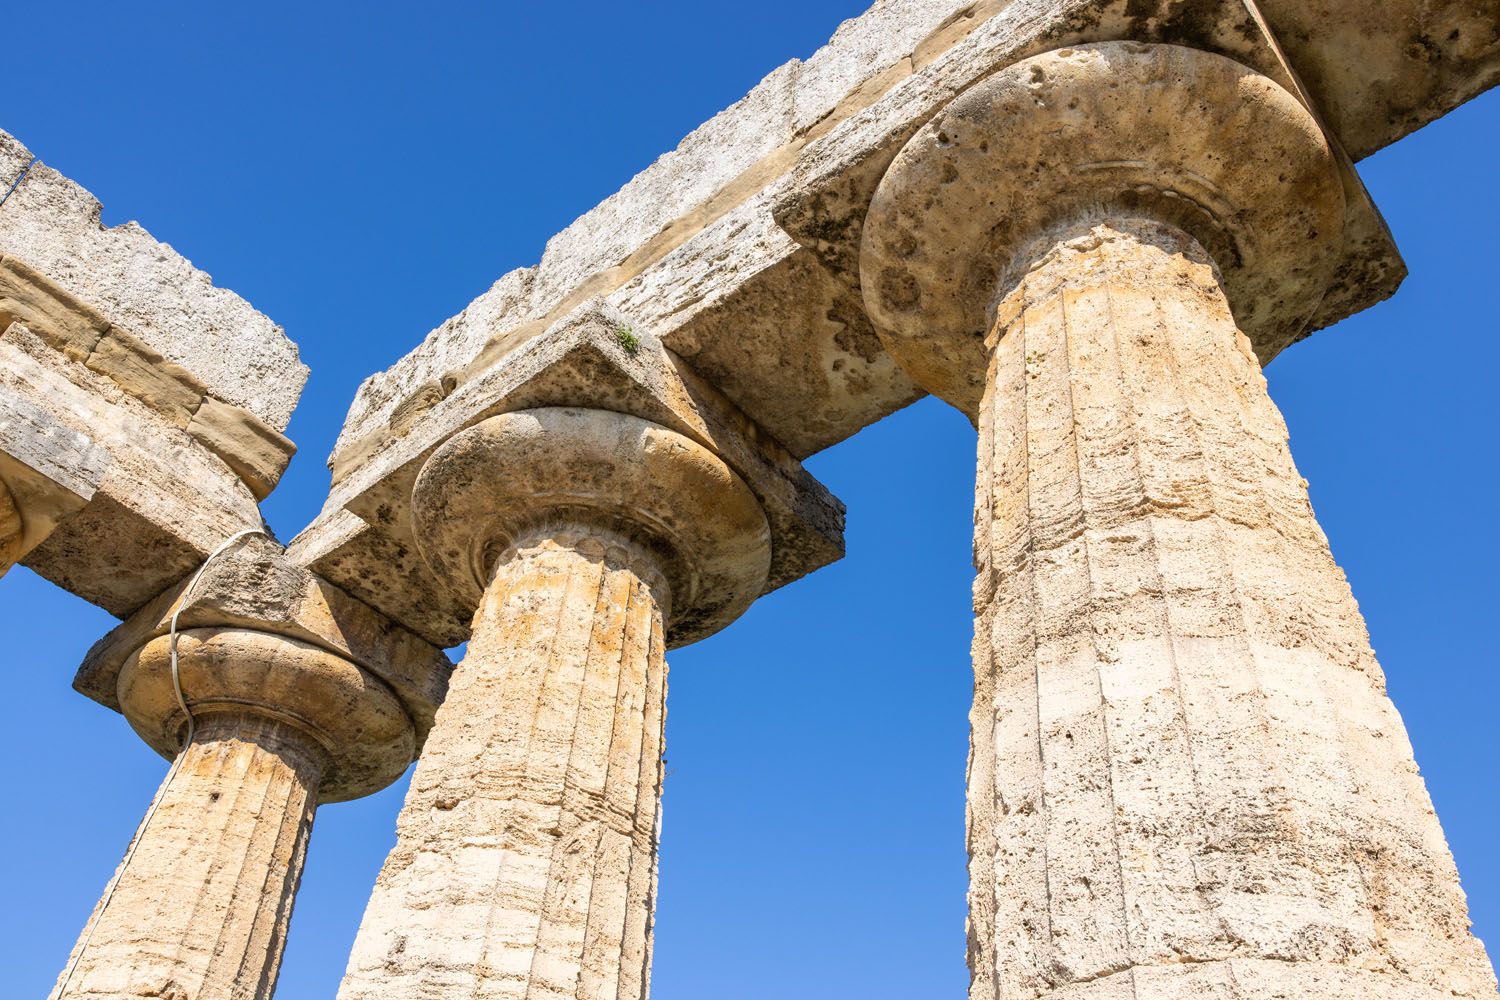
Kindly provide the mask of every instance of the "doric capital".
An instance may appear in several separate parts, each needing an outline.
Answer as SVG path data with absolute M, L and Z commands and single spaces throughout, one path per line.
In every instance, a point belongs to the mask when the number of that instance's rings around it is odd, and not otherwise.
M 181 690 L 196 723 L 224 715 L 274 720 L 303 735 L 325 758 L 319 798 L 322 803 L 350 800 L 370 794 L 396 781 L 413 758 L 416 749 L 414 725 L 395 695 L 381 682 L 350 661 L 309 643 L 249 629 L 191 629 L 177 636 Z M 181 750 L 187 720 L 179 704 L 171 675 L 171 638 L 162 635 L 132 654 L 119 674 L 118 697 L 123 713 L 142 739 L 169 759 Z
M 738 475 L 705 447 L 683 435 L 641 418 L 604 410 L 554 407 L 518 411 L 493 417 L 454 436 L 432 455 L 417 478 L 413 503 L 415 535 L 433 572 L 470 607 L 476 607 L 499 557 L 542 527 L 590 525 L 609 535 L 626 538 L 653 556 L 672 596 L 662 604 L 672 645 L 681 645 L 710 635 L 736 619 L 765 588 L 771 557 L 770 531 L 760 503 Z
M 998 299 L 1050 245 L 1052 230 L 1093 219 L 1141 216 L 1180 227 L 1205 247 L 1221 272 L 1238 323 L 1265 358 L 1300 336 L 1333 280 L 1343 240 L 1343 193 L 1335 159 L 1317 122 L 1299 101 L 1271 79 L 1226 57 L 1179 46 L 1113 42 L 1057 50 L 1019 62 L 966 91 L 915 135 L 897 157 L 876 193 L 862 234 L 861 277 L 865 303 L 888 350 L 922 386 L 972 415 L 977 412 L 985 374 L 984 343 Z
M 233 628 L 273 634 L 318 646 L 361 667 L 394 692 L 416 725 L 419 746 L 430 728 L 437 709 L 445 697 L 452 665 L 443 652 L 296 563 L 271 538 L 251 535 L 235 543 L 208 564 L 177 582 L 96 643 L 84 660 L 74 680 L 75 689 L 107 707 L 121 710 L 117 695 L 119 675 L 129 657 L 152 640 L 168 634 L 174 617 L 180 629 Z
M 489 359 L 457 388 L 433 385 L 400 411 L 401 436 L 384 446 L 366 449 L 362 441 L 369 424 L 352 410 L 332 491 L 323 514 L 290 545 L 296 560 L 431 643 L 447 649 L 467 639 L 474 603 L 435 575 L 420 554 L 422 543 L 414 532 L 412 498 L 417 477 L 431 456 L 453 436 L 501 413 L 557 407 L 580 407 L 626 414 L 673 431 L 707 449 L 744 481 L 761 505 L 771 532 L 772 560 L 765 591 L 782 587 L 843 556 L 844 506 L 815 480 L 783 445 L 669 349 L 650 328 L 603 301 L 591 298 L 542 332 Z

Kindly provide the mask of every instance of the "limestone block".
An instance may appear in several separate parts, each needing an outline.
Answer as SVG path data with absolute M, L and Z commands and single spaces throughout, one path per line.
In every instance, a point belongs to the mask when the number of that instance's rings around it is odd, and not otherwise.
M 203 390 L 181 367 L 172 364 L 135 338 L 113 329 L 103 335 L 84 363 L 89 369 L 107 377 L 128 394 L 140 400 L 175 427 L 186 428 L 203 399 Z
M 190 372 L 219 399 L 246 408 L 275 430 L 284 430 L 308 376 L 294 345 L 276 325 L 233 292 L 213 286 L 211 278 L 134 222 L 110 228 L 101 225 L 101 204 L 84 189 L 44 163 L 37 163 L 0 212 L 0 254 L 15 256 L 123 326 L 160 355 Z M 0 131 L 0 174 L 8 187 L 34 155 L 14 137 Z
M 85 362 L 111 324 L 106 317 L 46 279 L 23 261 L 10 256 L 0 256 L 0 331 L 4 331 L 13 322 L 20 322 L 74 361 Z
M 86 432 L 58 420 L 55 411 L 19 393 L 0 393 L 0 481 L 13 510 L 18 534 L 12 552 L 14 561 L 22 558 L 46 539 L 61 522 L 79 511 L 92 500 L 113 461 L 108 451 L 89 437 Z M 12 342 L 25 335 L 21 326 L 8 328 L 5 337 Z M 4 341 L 0 341 L 0 358 L 5 355 Z
M 774 558 L 768 589 L 778 588 L 842 556 L 843 507 L 777 443 L 758 429 L 748 418 L 667 349 L 650 331 L 602 301 L 587 304 L 447 396 L 436 386 L 425 408 L 411 415 L 408 433 L 374 454 L 335 487 L 322 516 L 291 545 L 297 559 L 439 646 L 453 646 L 466 637 L 472 610 L 455 601 L 446 587 L 426 585 L 432 578 L 418 557 L 409 502 L 417 475 L 429 455 L 454 434 L 499 413 L 545 406 L 584 406 L 638 416 L 678 432 L 714 451 L 747 482 L 763 505 L 772 530 Z M 347 514 L 358 516 L 365 526 L 348 521 Z
M 186 427 L 187 432 L 201 444 L 220 457 L 244 482 L 258 500 L 263 500 L 272 492 L 295 454 L 296 448 L 290 440 L 247 410 L 207 396 L 199 404 Z
M 296 451 L 292 443 L 245 408 L 217 400 L 191 372 L 165 358 L 133 334 L 117 325 L 15 256 L 0 257 L 0 332 L 13 320 L 23 322 L 30 332 L 73 360 L 110 379 L 115 385 L 147 406 L 173 426 L 184 428 L 237 473 L 259 500 L 268 497 Z
M 743 100 L 708 122 L 617 193 L 550 241 L 539 267 L 515 272 L 428 338 L 416 352 L 361 387 L 333 458 L 336 480 L 354 465 L 367 440 L 388 436 L 390 416 L 407 399 L 444 380 L 484 370 L 479 357 L 498 358 L 596 296 L 610 296 L 648 271 L 663 271 L 667 281 L 681 273 L 681 261 L 667 263 L 681 247 L 695 243 L 693 277 L 705 286 L 689 307 L 736 289 L 745 279 L 778 261 L 751 252 L 761 235 L 795 250 L 769 222 L 761 193 L 783 173 L 811 131 L 824 129 L 850 93 L 860 89 L 963 6 L 953 0 L 877 4 L 870 13 L 846 23 L 829 45 L 804 62 L 795 60 L 773 72 Z M 754 363 L 797 372 L 816 391 L 829 379 L 837 405 L 848 410 L 831 430 L 802 431 L 802 421 L 819 419 L 768 381 L 764 373 L 746 373 L 742 407 L 760 389 L 768 394 L 766 405 L 745 408 L 800 457 L 820 449 L 916 398 L 910 383 L 885 363 L 867 377 L 862 374 L 875 352 L 838 345 L 856 309 L 834 307 L 833 296 L 851 302 L 846 289 L 816 288 L 826 278 L 796 274 L 799 295 L 786 297 L 786 280 L 723 320 L 725 329 L 751 323 L 768 339 L 759 342 Z M 682 301 L 658 308 L 647 291 L 625 310 L 663 335 L 681 319 Z M 705 235 L 707 226 L 733 216 L 730 237 Z M 882 390 L 876 395 L 841 390 L 845 380 Z M 852 337 L 868 333 L 868 326 L 856 318 Z M 727 269 L 725 253 L 738 257 Z
M 1368 156 L 1500 83 L 1500 8 L 1486 0 L 1396 0 L 1373 5 L 1351 4 L 1334 0 L 1257 0 L 1299 74 L 1326 113 L 1333 130 L 1350 154 L 1358 159 Z
M 53 511 L 47 518 L 30 516 L 24 485 L 19 492 L 23 521 L 40 528 L 49 521 L 55 526 L 25 555 L 24 563 L 53 582 L 119 616 L 127 616 L 199 565 L 208 553 L 236 531 L 262 525 L 255 498 L 224 462 L 110 379 L 61 354 L 19 324 L 12 324 L 0 338 L 0 461 L 8 484 L 23 465 L 41 510 Z
M 234 545 L 209 564 L 184 604 L 184 596 L 192 577 L 179 580 L 93 646 L 78 671 L 73 687 L 100 703 L 118 711 L 118 675 L 129 657 L 153 639 L 167 634 L 172 616 L 178 614 L 179 628 L 242 627 L 311 644 L 349 660 L 389 686 L 415 724 L 420 746 L 445 695 L 452 666 L 445 654 L 290 559 L 279 544 L 264 536 L 250 536 Z

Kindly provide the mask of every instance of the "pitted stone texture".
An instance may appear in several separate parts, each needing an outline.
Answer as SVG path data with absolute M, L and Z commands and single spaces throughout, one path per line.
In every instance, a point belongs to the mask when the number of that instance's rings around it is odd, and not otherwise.
M 824 248 L 841 241 L 845 258 L 857 256 L 858 228 L 879 178 L 899 147 L 953 97 L 1011 63 L 1059 46 L 1123 39 L 1178 44 L 1226 54 L 1293 86 L 1247 3 L 1161 0 L 884 0 L 849 22 L 810 59 L 790 62 L 550 242 L 538 265 L 508 274 L 388 371 L 365 382 L 351 408 L 333 460 L 341 470 L 404 430 L 398 416 L 411 402 L 478 376 L 590 297 L 603 297 L 637 318 L 799 458 L 822 450 L 919 397 L 913 383 L 880 349 L 859 307 L 856 269 L 825 266 Z M 1267 17 L 1335 132 L 1356 155 L 1366 155 L 1481 92 L 1500 78 L 1500 13 L 1482 0 L 1404 0 L 1352 8 L 1345 0 L 1263 0 Z M 1391 294 L 1405 273 L 1387 233 L 1350 178 L 1358 223 L 1342 263 L 1340 280 L 1317 324 L 1324 327 Z M 790 200 L 796 241 L 771 218 Z
M 219 714 L 257 714 L 297 728 L 322 756 L 321 786 L 317 798 L 320 803 L 340 802 L 369 795 L 399 779 L 416 754 L 414 726 L 400 702 L 384 684 L 352 662 L 312 644 L 277 635 L 237 628 L 209 628 L 181 631 L 177 637 L 181 693 L 196 720 Z M 150 641 L 126 662 L 118 678 L 118 706 L 140 738 L 170 760 L 180 749 L 188 721 L 180 706 L 171 676 L 171 637 L 163 636 Z
M 475 620 L 474 635 L 418 766 L 398 823 L 398 842 L 381 873 L 354 946 L 339 1000 L 514 998 L 601 998 L 642 1000 L 648 991 L 666 679 L 664 620 L 666 586 L 653 558 L 634 543 L 591 527 L 562 525 L 524 539 L 502 557 Z
M 198 378 L 178 364 L 168 361 L 148 344 L 13 255 L 0 255 L 0 332 L 17 322 L 65 357 L 108 379 L 113 385 L 140 402 L 170 426 L 185 431 L 238 475 L 258 499 L 263 499 L 274 489 L 296 450 L 290 441 L 247 409 L 215 398 Z
M 448 392 L 439 384 L 399 413 L 408 432 L 368 454 L 331 491 L 322 515 L 291 543 L 295 558 L 406 627 L 445 648 L 463 642 L 472 619 L 475 592 L 462 600 L 422 562 L 412 515 L 412 492 L 418 474 L 435 451 L 457 433 L 497 415 L 527 409 L 574 406 L 628 415 L 658 424 L 709 449 L 743 480 L 761 504 L 771 535 L 771 564 L 764 589 L 777 589 L 843 556 L 844 507 L 780 445 L 645 329 L 603 300 L 591 300 L 483 373 Z
M 192 629 L 177 635 L 180 696 L 192 713 L 191 721 L 181 709 L 168 636 L 155 638 L 129 658 L 119 675 L 118 703 L 137 734 L 164 756 L 177 758 L 113 883 L 97 907 L 53 993 L 56 1000 L 78 997 L 268 1000 L 273 991 L 316 806 L 373 793 L 403 774 L 415 751 L 415 729 L 393 693 L 353 663 L 306 642 L 243 629 Z
M 976 679 L 969 798 L 971 996 L 976 1000 L 1355 997 L 1494 998 L 1496 982 L 1482 947 L 1472 936 L 1458 877 L 1354 600 L 1318 526 L 1248 338 L 1236 328 L 1213 263 L 1191 236 L 1161 223 L 1124 219 L 1068 232 L 1027 271 L 1000 307 L 981 418 L 975 521 Z
M 105 908 L 96 910 L 79 945 L 88 944 L 65 986 L 61 976 L 52 1000 L 116 1000 L 145 997 L 204 1000 L 270 1000 L 278 974 L 287 929 L 311 830 L 324 759 L 316 744 L 296 729 L 264 719 L 219 715 L 205 719 L 176 772 L 162 785 L 150 823 L 137 833 L 134 852 Z
M 58 585 L 120 617 L 126 617 L 199 566 L 208 553 L 237 531 L 262 526 L 260 511 L 252 493 L 224 463 L 111 380 L 60 354 L 18 323 L 0 332 L 0 471 L 20 504 L 28 535 L 24 564 Z
M 1267 77 L 1227 58 L 1176 46 L 1111 42 L 1051 52 L 1015 64 L 963 94 L 925 126 L 899 153 L 874 198 L 864 230 L 860 268 L 866 306 L 888 350 L 922 386 L 974 417 L 984 388 L 984 339 L 997 288 L 1009 287 L 1004 271 L 1050 225 L 1088 213 L 1135 210 L 1177 222 L 1207 246 L 1222 270 L 1237 319 L 1265 362 L 1302 335 L 1332 282 L 1343 244 L 1344 204 L 1335 163 L 1321 131 L 1296 98 Z
M 387 371 L 368 379 L 353 402 L 335 453 L 335 466 L 362 441 L 391 433 L 391 420 L 409 400 L 448 377 L 461 382 L 491 366 L 591 297 L 606 297 L 662 336 L 679 335 L 669 346 L 681 352 L 796 455 L 803 457 L 847 435 L 850 420 L 862 426 L 915 399 L 910 382 L 867 344 L 873 339 L 855 298 L 809 261 L 788 270 L 777 266 L 796 246 L 770 222 L 768 193 L 807 143 L 880 94 L 909 71 L 891 73 L 965 8 L 964 0 L 883 0 L 842 25 L 826 47 L 776 69 L 742 99 L 704 124 L 606 200 L 550 240 L 537 266 L 511 272 Z M 757 368 L 765 362 L 796 376 L 806 393 L 791 398 Z M 842 411 L 828 418 L 795 405 L 811 394 Z M 741 298 L 738 287 L 769 269 L 767 293 Z M 758 349 L 745 352 L 734 339 L 753 340 Z
M 580 518 L 636 540 L 655 557 L 673 590 L 673 606 L 665 627 L 672 646 L 685 645 L 717 632 L 739 617 L 764 590 L 771 559 L 770 533 L 759 502 L 741 479 L 712 452 L 688 438 L 646 420 L 604 410 L 553 407 L 519 411 L 493 417 L 453 437 L 433 455 L 418 478 L 414 494 L 414 523 L 422 554 L 438 579 L 468 607 L 477 607 L 499 556 L 533 526 L 560 518 Z
M 670 638 L 688 642 L 724 626 L 762 592 L 770 565 L 769 532 L 757 499 L 729 467 L 696 441 L 640 418 L 602 410 L 543 408 L 496 415 L 456 435 L 434 453 L 418 477 L 412 506 L 423 555 L 443 584 L 477 607 L 468 648 L 427 742 L 398 824 L 398 838 L 366 912 L 340 995 L 345 1000 L 401 995 L 437 998 L 508 997 L 645 998 L 648 980 L 665 694 L 665 652 Z
M 280 636 L 315 646 L 364 669 L 393 691 L 415 726 L 419 746 L 446 691 L 452 665 L 445 654 L 296 563 L 279 544 L 264 535 L 251 535 L 238 541 L 208 564 L 164 591 L 92 647 L 74 679 L 74 689 L 111 709 L 119 710 L 118 681 L 129 658 L 153 640 L 168 634 L 174 616 L 181 631 L 203 628 L 236 628 Z
M 1309 966 L 1305 963 L 1247 958 L 1184 965 L 1180 964 L 1135 968 L 1109 975 L 1092 983 L 1066 988 L 1047 995 L 1046 1000 L 1453 1000 L 1453 994 L 1444 989 L 1430 989 L 1385 974 L 1338 966 Z
M 101 204 L 88 192 L 44 163 L 36 163 L 0 212 L 0 253 L 20 258 L 129 329 L 170 361 L 182 365 L 222 400 L 245 407 L 276 430 L 284 430 L 309 374 L 299 359 L 297 349 L 280 328 L 235 293 L 214 286 L 209 276 L 133 222 L 108 229 L 101 224 Z M 7 188 L 32 158 L 32 153 L 12 136 L 0 131 L 0 176 Z

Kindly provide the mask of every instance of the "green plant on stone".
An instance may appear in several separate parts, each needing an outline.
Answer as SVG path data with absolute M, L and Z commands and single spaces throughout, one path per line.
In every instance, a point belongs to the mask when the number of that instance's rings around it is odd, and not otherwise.
M 614 329 L 615 338 L 628 354 L 634 355 L 638 352 L 641 342 L 633 327 L 625 323 L 617 323 Z

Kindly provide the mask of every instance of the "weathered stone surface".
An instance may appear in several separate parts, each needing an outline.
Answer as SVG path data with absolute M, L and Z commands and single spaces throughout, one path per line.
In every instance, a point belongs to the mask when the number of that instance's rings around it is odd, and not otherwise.
M 0 256 L 0 475 L 8 485 L 26 531 L 16 555 L 49 579 L 123 618 L 189 570 L 225 537 L 261 522 L 255 504 L 272 490 L 295 450 L 289 441 L 246 408 L 216 399 L 197 377 L 9 251 Z
M 460 601 L 450 588 L 435 581 L 417 555 L 410 497 L 419 469 L 436 448 L 454 434 L 499 413 L 545 406 L 583 406 L 636 416 L 667 427 L 713 450 L 748 484 L 761 503 L 772 530 L 773 560 L 766 588 L 780 587 L 842 556 L 843 507 L 782 448 L 648 332 L 605 303 L 594 300 L 478 378 L 447 395 L 437 386 L 430 397 L 406 411 L 411 430 L 368 460 L 336 486 L 319 520 L 291 544 L 295 558 L 440 646 L 457 645 L 467 633 L 474 600 Z
M 1256 365 L 1299 337 L 1382 299 L 1405 270 L 1342 149 L 1364 156 L 1494 83 L 1500 73 L 1500 9 L 1486 0 L 1397 0 L 1366 11 L 1337 0 L 887 0 L 850 23 L 810 61 L 790 63 L 553 241 L 537 266 L 513 273 L 359 393 L 333 457 L 334 494 L 289 557 L 263 542 L 241 546 L 186 601 L 179 581 L 93 650 L 76 682 L 169 756 L 185 738 L 163 653 L 166 619 L 183 604 L 189 701 L 205 718 L 118 888 L 87 934 L 67 996 L 269 996 L 315 802 L 369 792 L 400 772 L 444 695 L 448 663 L 429 643 L 473 639 L 416 779 L 340 996 L 640 997 L 647 993 L 667 647 L 713 633 L 766 591 L 838 558 L 843 510 L 796 462 L 932 390 L 979 418 L 976 693 L 971 771 L 971 955 L 975 998 L 1489 997 L 1496 986 L 1356 610 L 1311 513 Z M 186 575 L 219 540 L 253 521 L 292 452 L 281 433 L 306 373 L 277 329 L 134 225 L 106 231 L 88 194 L 40 166 L 0 216 L 0 572 L 17 558 L 121 615 Z M 0 178 L 17 173 L 30 154 L 0 132 Z M 181 877 L 197 892 L 182 911 L 160 909 Z M 194 827 L 192 801 L 233 802 Z
M 243 480 L 259 500 L 271 493 L 296 451 L 290 441 L 245 408 L 218 400 L 191 372 L 166 359 L 132 333 L 120 327 L 15 256 L 0 256 L 0 332 L 16 321 L 62 354 L 107 378 L 127 394 L 140 401 L 170 425 L 185 429 Z
M 0 332 L 16 321 L 26 326 L 55 349 L 81 363 L 86 361 L 110 327 L 110 321 L 95 309 L 61 288 L 17 257 L 0 255 Z
M 425 385 L 480 372 L 594 296 L 612 298 L 644 328 L 666 337 L 705 306 L 735 291 L 743 278 L 777 262 L 776 249 L 796 249 L 770 222 L 764 188 L 781 174 L 810 134 L 821 133 L 851 92 L 875 78 L 962 5 L 949 0 L 876 4 L 865 16 L 847 22 L 829 44 L 806 61 L 794 61 L 777 70 L 741 101 L 709 121 L 616 194 L 550 241 L 539 266 L 515 271 L 426 339 L 424 344 L 386 373 L 368 380 L 355 400 L 332 462 L 338 476 L 348 469 L 348 454 L 386 435 L 391 414 Z M 891 367 L 835 340 L 847 340 L 846 317 L 856 317 L 853 335 L 869 332 L 855 308 L 838 310 L 831 298 L 847 295 L 816 272 L 773 276 L 783 290 L 788 280 L 823 294 L 790 298 L 758 297 L 752 309 L 734 311 L 740 322 L 753 324 L 762 360 L 803 375 L 804 387 L 817 392 L 828 374 L 836 376 L 828 389 L 839 405 L 859 412 L 867 424 L 890 410 L 883 391 L 877 399 L 843 389 L 842 382 L 896 382 L 888 395 L 904 404 L 915 398 L 909 382 Z M 797 420 L 766 421 L 776 410 L 751 406 L 738 394 L 734 399 L 800 458 L 832 442 L 801 431 L 801 423 L 817 420 L 816 407 Z M 690 349 L 679 349 L 704 374 L 722 362 L 710 354 L 700 365 Z M 785 394 L 753 377 L 745 385 L 768 390 L 784 402 Z M 696 334 L 686 332 L 681 344 L 687 346 Z
M 400 699 L 384 682 L 354 662 L 314 644 L 285 636 L 236 627 L 211 627 L 178 631 L 180 681 L 186 705 L 199 725 L 217 715 L 268 717 L 298 728 L 324 758 L 316 801 L 324 804 L 362 797 L 384 788 L 401 776 L 416 754 L 414 727 Z M 170 637 L 160 635 L 133 652 L 117 676 L 118 707 L 141 738 L 169 760 L 178 755 L 189 722 L 177 699 L 170 671 Z
M 163 357 L 132 337 L 122 336 L 112 330 L 103 335 L 84 363 L 89 369 L 107 377 L 127 393 L 161 415 L 173 426 L 186 428 L 203 398 L 202 390 L 181 367 L 167 363 Z
M 51 534 L 59 522 L 77 512 L 92 499 L 112 463 L 110 454 L 81 431 L 65 426 L 56 419 L 53 412 L 18 393 L 0 393 L 0 481 L 11 509 L 11 528 L 17 532 L 10 550 L 11 562 L 19 561 Z M 25 336 L 21 327 L 11 327 L 0 339 L 0 358 L 8 353 L 6 338 L 13 343 Z
M 180 635 L 182 690 L 197 724 L 185 753 L 168 777 L 110 891 L 103 898 L 54 994 L 59 997 L 120 996 L 271 997 L 316 804 L 369 793 L 400 776 L 415 749 L 413 728 L 396 698 L 357 666 L 314 646 L 258 632 L 197 629 Z M 119 701 L 136 731 L 164 756 L 176 756 L 189 721 L 180 710 L 171 679 L 169 641 L 163 636 L 134 654 L 119 677 Z
M 549 243 L 540 265 L 508 275 L 388 372 L 361 387 L 332 460 L 337 479 L 352 473 L 368 454 L 406 432 L 396 413 L 440 386 L 462 387 L 590 297 L 602 295 L 652 331 L 799 458 L 817 452 L 915 399 L 919 392 L 879 349 L 860 311 L 852 276 L 860 220 L 889 159 L 908 137 L 954 96 L 1003 66 L 1050 48 L 1113 39 L 1171 42 L 1224 52 L 1297 91 L 1290 69 L 1303 75 L 1311 103 L 1326 114 L 1332 131 L 1356 156 L 1366 155 L 1494 84 L 1500 76 L 1500 14 L 1483 0 L 1401 1 L 1366 10 L 1327 0 L 1265 3 L 1265 17 L 1288 54 L 1284 65 L 1249 5 L 1237 1 L 1193 3 L 1159 0 L 888 0 L 848 23 L 811 60 L 791 62 Z M 1314 325 L 1323 327 L 1390 294 L 1405 273 L 1383 226 L 1350 174 L 1344 267 Z M 840 240 L 847 249 L 841 281 L 771 221 L 773 206 L 803 243 L 821 253 Z
M 154 639 L 167 634 L 174 613 L 181 629 L 208 627 L 238 627 L 286 637 L 314 645 L 353 662 L 392 689 L 415 724 L 419 747 L 445 695 L 452 666 L 446 655 L 290 559 L 277 543 L 259 534 L 235 543 L 204 569 L 178 581 L 92 647 L 73 682 L 76 689 L 107 707 L 120 711 L 117 689 L 120 672 L 133 654 Z
M 9 570 L 19 558 L 23 536 L 23 526 L 19 510 L 9 489 L 0 478 L 0 577 Z
M 297 450 L 289 439 L 242 408 L 223 403 L 210 396 L 202 398 L 186 427 L 187 433 L 223 460 L 240 478 L 259 501 L 272 493 Z
M 1014 65 L 961 96 L 902 148 L 882 181 L 863 229 L 862 288 L 881 337 L 930 389 L 972 406 L 972 364 L 987 363 L 977 415 L 975 695 L 969 780 L 971 997 L 989 999 L 1495 995 L 1495 976 L 1470 928 L 1459 880 L 1352 597 L 1316 522 L 1256 356 L 1260 304 L 1276 303 L 1273 325 L 1313 314 L 1342 233 L 1337 162 L 1308 112 L 1275 83 L 1217 55 L 1171 46 L 1112 43 L 1055 52 Z M 972 324 L 988 324 L 977 351 Z
M 632 544 L 600 538 L 597 529 L 524 539 L 504 559 L 476 619 L 473 640 L 419 764 L 398 824 L 398 843 L 381 872 L 350 959 L 339 1000 L 392 997 L 643 997 L 649 969 L 651 912 L 654 900 L 666 675 L 663 609 L 650 556 Z
M 1353 599 L 1313 515 L 1249 340 L 1237 330 L 1209 256 L 1184 232 L 1153 223 L 1113 222 L 1064 235 L 1012 292 L 998 325 L 983 410 L 976 515 L 976 689 L 970 774 L 971 952 L 975 997 L 1494 997 L 1496 983 L 1481 945 L 1472 937 L 1458 876 Z
M 992 20 L 974 30 L 865 115 L 854 118 L 802 158 L 787 194 L 774 206 L 777 220 L 831 269 L 856 286 L 862 227 L 874 191 L 895 153 L 919 127 L 929 124 L 954 98 L 1002 68 L 1041 53 L 1101 41 L 1125 40 L 1179 44 L 1226 55 L 1274 81 L 1318 113 L 1317 97 L 1303 90 L 1293 64 L 1286 62 L 1274 36 L 1248 5 L 1233 3 L 1200 4 L 1190 18 L 1168 14 L 1168 5 L 1121 3 L 1009 4 Z M 1342 246 L 1331 251 L 1337 266 L 1332 279 L 1324 285 L 1321 305 L 1302 327 L 1298 337 L 1332 324 L 1388 297 L 1405 277 L 1405 268 L 1384 224 L 1347 159 L 1339 157 L 1345 196 Z M 1262 338 L 1260 344 L 1265 362 L 1290 341 Z
M 453 437 L 427 461 L 416 486 L 416 513 L 424 554 L 442 581 L 477 610 L 469 647 L 428 741 L 398 823 L 398 842 L 376 882 L 339 996 L 344 1000 L 384 997 L 644 997 L 647 989 L 654 897 L 668 634 L 695 636 L 723 625 L 761 593 L 770 564 L 770 533 L 756 497 L 725 463 L 686 436 L 634 417 L 606 411 L 551 408 L 497 415 Z
M 107 889 L 54 992 L 54 997 L 169 997 L 269 999 L 272 995 L 316 806 L 365 795 L 387 786 L 404 772 L 416 749 L 414 726 L 397 698 L 385 685 L 357 665 L 310 643 L 257 631 L 215 628 L 187 630 L 178 634 L 181 693 L 191 717 L 184 713 L 172 678 L 171 639 L 159 636 L 134 652 L 118 675 L 118 704 L 139 736 L 174 763 L 111 887 Z
M 300 733 L 272 721 L 242 721 L 226 716 L 205 723 L 174 774 L 158 793 L 151 822 L 138 832 L 129 865 L 117 873 L 118 883 L 107 907 L 97 908 L 74 954 L 76 968 L 64 972 L 52 994 L 53 1000 L 119 1000 L 124 997 L 223 998 L 227 1000 L 270 1000 L 279 970 L 285 937 L 311 831 L 322 764 L 321 756 Z
M 277 326 L 234 293 L 214 286 L 210 278 L 134 222 L 108 229 L 101 224 L 101 205 L 86 190 L 43 163 L 36 163 L 0 213 L 0 254 L 17 257 L 137 336 L 155 352 L 193 374 L 220 400 L 244 407 L 277 431 L 284 430 L 306 381 L 307 369 L 299 361 L 296 347 Z M 0 131 L 0 175 L 7 188 L 31 160 L 33 154 L 12 136 Z
M 520 410 L 493 417 L 448 440 L 424 466 L 413 492 L 415 534 L 428 565 L 464 607 L 475 608 L 489 583 L 497 554 L 509 548 L 516 537 L 553 518 L 587 513 L 589 520 L 646 543 L 673 590 L 673 613 L 667 617 L 667 637 L 674 647 L 710 636 L 738 618 L 763 592 L 771 565 L 773 543 L 761 503 L 740 476 L 711 450 L 662 425 L 612 411 L 555 407 Z
M 1396 0 L 1372 6 L 1327 0 L 1258 0 L 1297 71 L 1326 114 L 1336 135 L 1354 158 L 1366 157 L 1500 83 L 1500 8 L 1486 0 Z
M 53 510 L 51 532 L 24 556 L 26 565 L 61 586 L 123 618 L 197 567 L 211 550 L 235 532 L 262 524 L 255 498 L 223 462 L 112 381 L 54 350 L 20 324 L 12 324 L 0 337 L 0 445 L 5 468 L 0 470 L 22 504 L 22 519 L 32 525 L 31 505 L 16 487 L 13 471 L 20 470 L 36 488 L 37 510 Z
M 1027 261 L 1027 244 L 1045 235 L 1052 224 L 1125 208 L 1172 220 L 1192 232 L 1219 263 L 1240 324 L 1265 362 L 1303 334 L 1334 277 L 1343 238 L 1343 195 L 1324 136 L 1293 95 L 1244 64 L 1184 47 L 1105 43 L 1056 51 L 1026 60 L 967 91 L 924 126 L 902 150 L 873 200 L 859 258 L 866 306 L 888 350 L 926 388 L 974 417 L 985 387 L 986 331 L 993 319 L 994 290 L 1014 281 L 1007 269 Z

